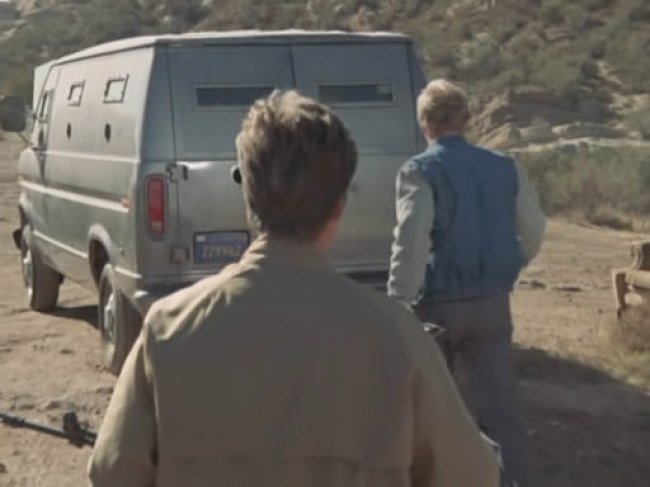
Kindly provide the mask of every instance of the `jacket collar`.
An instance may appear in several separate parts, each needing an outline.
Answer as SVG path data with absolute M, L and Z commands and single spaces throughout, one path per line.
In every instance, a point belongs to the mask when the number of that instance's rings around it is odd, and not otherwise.
M 460 134 L 453 134 L 451 133 L 443 135 L 432 141 L 431 146 L 436 145 L 448 146 L 455 145 L 466 144 L 467 142 L 464 136 Z
M 243 264 L 265 264 L 278 265 L 286 267 L 326 267 L 327 263 L 325 257 L 322 252 L 314 246 L 309 244 L 299 244 L 286 239 L 271 238 L 267 236 L 258 236 L 251 244 L 242 257 L 240 262 Z

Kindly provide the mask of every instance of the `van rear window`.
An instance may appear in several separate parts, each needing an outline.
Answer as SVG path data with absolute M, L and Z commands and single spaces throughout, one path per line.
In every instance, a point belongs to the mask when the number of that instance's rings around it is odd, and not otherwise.
M 43 122 L 43 123 L 48 121 L 50 112 L 52 96 L 52 90 L 44 91 L 42 97 L 40 101 L 40 106 L 38 110 L 38 118 L 39 122 Z
M 275 88 L 271 86 L 252 86 L 244 87 L 240 86 L 234 87 L 209 87 L 195 87 L 196 103 L 199 108 L 238 107 L 247 107 L 253 104 L 256 100 L 268 96 Z
M 390 84 L 351 84 L 349 85 L 322 85 L 318 87 L 318 95 L 321 102 L 328 104 L 383 104 L 394 102 L 393 89 Z

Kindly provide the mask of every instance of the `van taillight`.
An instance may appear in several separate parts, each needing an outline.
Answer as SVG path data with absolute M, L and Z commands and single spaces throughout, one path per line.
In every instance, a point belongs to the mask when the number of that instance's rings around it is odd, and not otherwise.
M 165 209 L 166 205 L 165 196 L 165 180 L 163 176 L 150 176 L 146 182 L 147 215 L 148 217 L 148 228 L 150 233 L 155 236 L 162 236 L 165 232 Z

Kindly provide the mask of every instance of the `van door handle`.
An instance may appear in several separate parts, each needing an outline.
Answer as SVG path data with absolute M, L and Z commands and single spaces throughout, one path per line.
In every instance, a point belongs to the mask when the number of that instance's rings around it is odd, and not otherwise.
M 37 148 L 32 148 L 33 151 L 37 161 L 38 161 L 38 166 L 42 177 L 45 169 L 46 155 L 45 151 Z
M 45 146 L 39 142 L 35 143 L 31 142 L 30 145 L 31 150 L 33 151 L 35 155 L 39 160 L 41 162 L 43 162 L 45 158 Z
M 30 146 L 33 151 L 37 153 L 42 153 L 45 149 L 45 145 L 44 134 L 41 128 L 38 133 L 36 142 L 30 142 Z
M 167 165 L 166 170 L 167 177 L 170 182 L 177 182 L 188 179 L 188 168 L 185 164 L 172 163 Z

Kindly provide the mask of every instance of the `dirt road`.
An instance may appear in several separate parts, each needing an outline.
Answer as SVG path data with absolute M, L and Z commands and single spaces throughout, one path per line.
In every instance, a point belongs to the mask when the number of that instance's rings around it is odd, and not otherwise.
M 638 383 L 648 387 L 648 370 L 635 371 L 632 359 L 612 352 L 605 337 L 614 310 L 609 278 L 610 268 L 627 265 L 628 244 L 640 236 L 553 222 L 541 257 L 525 273 L 514 297 L 517 349 L 514 357 L 530 422 L 535 486 L 645 487 L 650 477 L 650 397 Z M 94 328 L 96 293 L 70 283 L 64 284 L 58 312 L 48 315 L 31 312 L 25 306 L 18 255 L 9 236 L 16 224 L 15 156 L 20 144 L 0 142 L 0 323 L 0 410 L 57 426 L 64 411 L 73 410 L 94 429 L 98 428 L 112 389 L 113 378 L 100 368 L 98 334 Z M 0 426 L 0 486 L 60 487 L 85 485 L 85 466 L 89 453 L 44 435 Z

